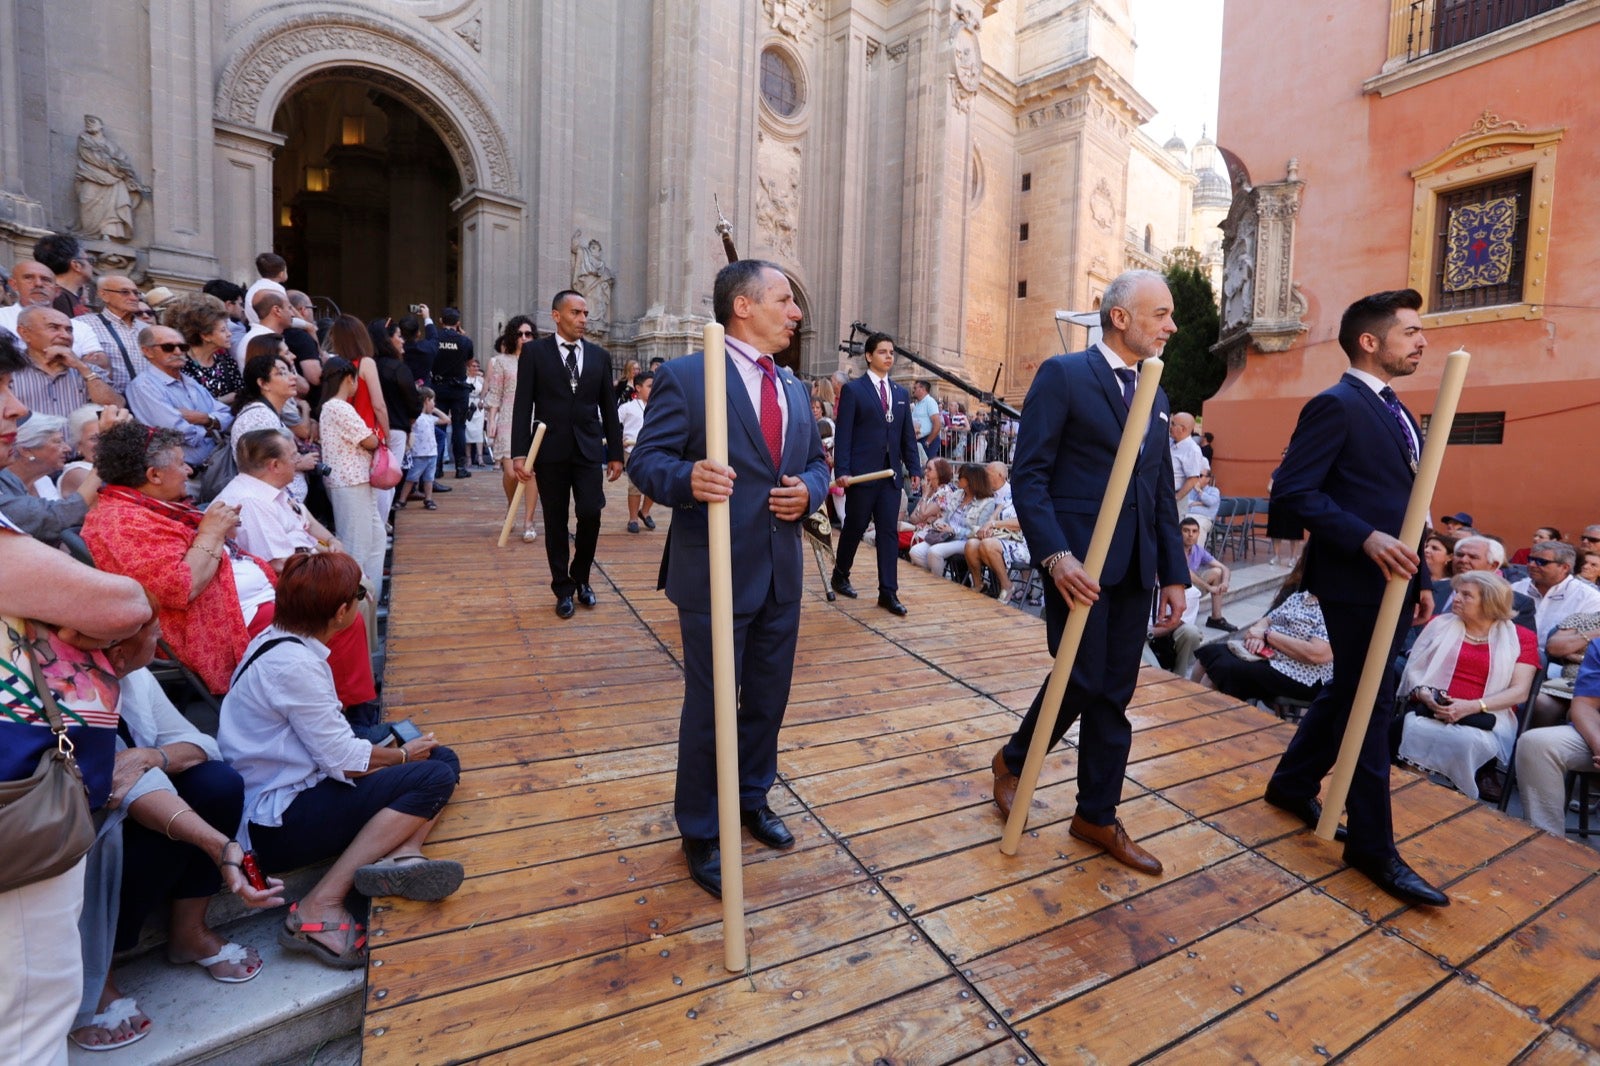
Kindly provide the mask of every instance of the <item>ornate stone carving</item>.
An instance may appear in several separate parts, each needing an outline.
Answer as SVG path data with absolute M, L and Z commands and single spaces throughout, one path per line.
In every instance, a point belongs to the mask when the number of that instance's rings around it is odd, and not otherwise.
M 1109 184 L 1105 178 L 1100 177 L 1089 199 L 1089 211 L 1094 222 L 1102 231 L 1111 232 L 1115 221 L 1115 205 Z
M 573 265 L 571 286 L 585 298 L 588 310 L 587 332 L 603 336 L 610 331 L 610 310 L 611 298 L 616 279 L 615 271 L 605 263 L 602 246 L 598 239 L 592 238 L 585 242 L 580 228 L 574 232 L 571 247 Z
M 821 8 L 821 0 L 762 0 L 764 8 L 774 30 L 783 35 L 797 40 L 810 30 L 813 17 Z
M 795 258 L 800 202 L 800 168 L 801 154 L 798 145 L 780 146 L 769 140 L 764 140 L 761 149 L 755 214 L 758 231 L 765 244 L 778 253 L 791 259 Z
M 953 100 L 957 110 L 964 113 L 968 112 L 981 84 L 982 68 L 981 51 L 977 32 L 981 25 L 982 10 L 959 0 L 953 5 L 950 33 L 953 69 L 949 77 Z
M 909 40 L 907 39 L 888 45 L 885 50 L 886 57 L 892 62 L 896 62 L 905 58 L 909 50 Z
M 1486 108 L 1470 128 L 1459 135 L 1450 143 L 1452 147 L 1466 141 L 1492 133 L 1515 132 L 1525 132 L 1527 128 L 1525 124 L 1514 120 L 1503 120 L 1496 114 Z
M 328 11 L 293 16 L 265 23 L 235 51 L 219 76 L 214 118 L 249 128 L 268 128 L 279 98 L 266 98 L 286 69 L 304 69 L 309 73 L 295 84 L 332 76 L 365 80 L 406 101 L 428 119 L 451 150 L 462 170 L 464 185 L 514 197 L 519 191 L 504 133 L 486 91 L 467 81 L 458 67 L 440 62 L 438 43 L 422 39 L 405 26 L 364 11 L 340 6 Z M 345 65 L 311 69 L 332 56 Z M 404 78 L 390 71 L 405 71 Z
M 1216 348 L 1230 350 L 1230 360 L 1241 358 L 1246 343 L 1263 352 L 1287 351 L 1307 328 L 1302 320 L 1308 305 L 1293 278 L 1294 230 L 1305 182 L 1298 179 L 1298 161 L 1290 160 L 1285 180 L 1251 187 L 1238 170 L 1234 172 L 1234 199 L 1228 216 L 1221 225 L 1224 235 L 1222 334 Z
M 475 52 L 481 52 L 482 23 L 480 18 L 476 16 L 455 28 L 454 32 Z
M 78 204 L 78 231 L 92 237 L 99 237 L 125 243 L 133 239 L 134 210 L 151 192 L 140 181 L 131 160 L 123 149 L 105 135 L 103 121 L 96 115 L 84 115 L 84 128 L 77 137 L 77 162 L 75 181 Z

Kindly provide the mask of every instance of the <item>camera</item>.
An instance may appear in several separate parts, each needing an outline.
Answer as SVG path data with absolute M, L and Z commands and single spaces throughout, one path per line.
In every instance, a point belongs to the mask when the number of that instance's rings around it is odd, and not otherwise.
M 331 468 L 327 463 L 319 462 L 311 469 L 317 476 L 326 478 L 332 474 Z
M 421 311 L 422 305 L 413 303 L 409 305 L 409 313 L 416 314 Z

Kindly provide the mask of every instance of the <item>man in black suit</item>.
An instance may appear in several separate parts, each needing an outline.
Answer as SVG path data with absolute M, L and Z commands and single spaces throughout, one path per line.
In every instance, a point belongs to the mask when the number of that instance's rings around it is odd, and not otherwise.
M 1338 341 L 1350 361 L 1350 370 L 1334 385 L 1305 404 L 1272 487 L 1271 512 L 1286 511 L 1311 533 L 1304 557 L 1303 588 L 1319 598 L 1333 652 L 1333 677 L 1312 702 L 1267 786 L 1265 800 L 1314 826 L 1320 818 L 1319 785 L 1337 758 L 1387 582 L 1395 576 L 1411 577 L 1412 593 L 1384 662 L 1392 664 L 1407 627 L 1430 617 L 1432 593 L 1421 589 L 1418 552 L 1397 539 L 1411 493 L 1422 442 L 1419 426 L 1389 384 L 1416 371 L 1426 345 L 1420 317 L 1421 295 L 1409 289 L 1376 293 L 1351 304 L 1342 317 Z M 1393 896 L 1411 903 L 1443 907 L 1449 900 L 1402 861 L 1394 844 L 1389 785 L 1390 750 L 1387 738 L 1399 674 L 1390 665 L 1381 682 L 1348 796 L 1344 860 Z
M 906 389 L 887 379 L 895 360 L 895 341 L 881 332 L 868 335 L 863 350 L 868 372 L 844 385 L 838 399 L 835 446 L 835 474 L 840 484 L 853 474 L 865 474 L 888 468 L 894 470 L 894 477 L 846 487 L 845 519 L 830 584 L 838 593 L 852 599 L 858 595 L 849 580 L 852 564 L 869 522 L 874 526 L 880 606 L 899 617 L 908 614 L 897 595 L 898 523 L 905 473 L 909 473 L 913 491 L 920 486 L 920 467 Z
M 555 334 L 524 345 L 519 360 L 513 415 L 513 474 L 524 483 L 536 477 L 539 498 L 546 522 L 546 548 L 559 618 L 574 616 L 574 598 L 588 608 L 597 602 L 589 579 L 605 502 L 600 466 L 605 463 L 608 480 L 615 481 L 622 473 L 622 437 L 613 395 L 610 356 L 604 348 L 583 341 L 588 312 L 585 299 L 574 290 L 562 290 L 552 301 Z M 526 464 L 535 414 L 547 429 L 531 471 Z M 577 516 L 576 538 L 569 562 L 568 527 L 569 495 Z
M 1184 613 L 1188 571 L 1173 492 L 1168 400 L 1160 389 L 1099 581 L 1091 580 L 1080 560 L 1087 552 L 1143 360 L 1159 355 L 1175 330 L 1172 297 L 1162 275 L 1140 269 L 1121 274 L 1106 288 L 1101 304 L 1102 341 L 1086 351 L 1054 357 L 1040 366 L 1024 405 L 1012 478 L 1012 500 L 1032 558 L 1044 575 L 1048 647 L 1056 654 L 1070 609 L 1091 612 L 1050 740 L 1054 747 L 1076 718 L 1080 720 L 1077 808 L 1068 832 L 1103 848 L 1112 858 L 1144 873 L 1160 874 L 1162 863 L 1130 839 L 1116 816 L 1133 732 L 1125 711 L 1136 685 L 1155 590 L 1159 587 L 1156 620 L 1160 624 Z M 1008 816 L 1042 707 L 1047 679 L 1015 734 L 994 758 L 994 797 L 1002 815 Z

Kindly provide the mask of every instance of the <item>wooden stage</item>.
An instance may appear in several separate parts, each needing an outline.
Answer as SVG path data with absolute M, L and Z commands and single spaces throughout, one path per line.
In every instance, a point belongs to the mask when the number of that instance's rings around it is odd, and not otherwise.
M 665 530 L 628 536 L 620 483 L 611 486 L 594 585 L 601 603 L 565 623 L 554 615 L 542 540 L 494 549 L 503 503 L 496 475 L 480 472 L 428 513 L 414 507 L 399 516 L 385 699 L 390 717 L 410 717 L 459 751 L 466 773 L 429 850 L 464 862 L 470 878 L 443 904 L 386 901 L 374 907 L 364 1047 L 367 1063 L 835 1063 L 1316 1062 L 1563 1063 L 1595 1060 L 1600 1041 L 1600 856 L 1410 774 L 1395 773 L 1395 818 L 1404 856 L 1455 901 L 1440 912 L 1404 908 L 1343 866 L 1337 850 L 1258 798 L 1291 729 L 1263 712 L 1147 669 L 1130 711 L 1136 731 L 1121 813 L 1127 827 L 1166 863 L 1164 877 L 1144 878 L 1070 837 L 1075 750 L 1050 757 L 1019 855 L 1001 856 L 989 764 L 1048 670 L 1041 622 L 902 563 L 900 592 L 912 615 L 899 621 L 864 599 L 826 604 L 813 570 L 773 801 L 800 841 L 782 854 L 745 841 L 750 973 L 724 971 L 719 904 L 689 881 L 671 815 L 680 678 L 675 610 L 653 587 Z M 872 589 L 871 557 L 861 558 L 855 584 Z

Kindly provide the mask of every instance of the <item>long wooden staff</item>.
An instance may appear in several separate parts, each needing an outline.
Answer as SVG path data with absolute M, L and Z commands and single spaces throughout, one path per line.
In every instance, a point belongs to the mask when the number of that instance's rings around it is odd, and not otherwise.
M 743 902 L 741 825 L 739 803 L 737 701 L 734 659 L 730 505 L 727 501 L 707 504 L 717 794 L 722 874 L 725 968 L 736 973 L 745 970 L 747 961 Z M 726 467 L 728 461 L 725 335 L 722 325 L 712 322 L 703 329 L 706 459 Z
M 893 477 L 896 472 L 892 469 L 885 469 L 863 474 L 847 476 L 842 480 L 846 487 L 858 484 L 876 481 Z
M 1029 807 L 1044 760 L 1051 745 L 1051 737 L 1092 608 L 1074 605 L 1070 610 L 1047 685 L 1015 797 L 999 847 L 1003 854 L 1015 856 L 1026 824 Z M 1149 424 L 1152 407 L 1164 366 L 1159 357 L 1144 360 L 1083 565 L 1090 578 L 1098 583 Z M 1048 573 L 1043 580 L 1052 581 Z
M 1315 833 L 1326 840 L 1334 840 L 1368 729 L 1381 680 L 1389 667 L 1394 640 L 1411 577 L 1396 575 L 1387 582 L 1333 773 L 1325 798 L 1322 815 Z M 1468 351 L 1459 348 L 1447 357 L 1406 513 L 1398 537 L 1402 543 L 1413 546 L 1420 542 L 1471 357 Z
M 519 479 L 513 493 L 508 512 L 498 539 L 497 546 L 501 548 L 505 547 L 524 496 L 527 483 Z M 538 422 L 535 426 L 529 453 L 524 460 L 524 469 L 530 469 L 539 450 L 546 428 L 544 422 Z

